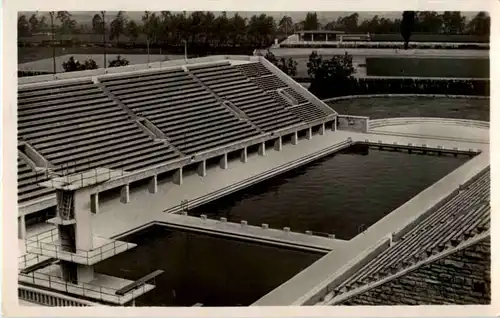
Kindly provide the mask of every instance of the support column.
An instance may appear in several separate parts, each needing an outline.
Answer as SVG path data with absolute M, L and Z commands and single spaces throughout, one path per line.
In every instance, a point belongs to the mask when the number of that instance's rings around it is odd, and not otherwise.
M 335 119 L 334 120 L 331 125 L 331 129 L 332 131 L 336 131 L 337 122 L 337 118 Z
M 315 34 L 311 33 L 311 41 L 314 41 L 314 35 Z
M 199 176 L 204 177 L 206 176 L 206 160 L 202 160 L 198 165 L 197 172 Z
M 309 127 L 306 132 L 306 139 L 311 140 L 312 138 L 312 127 Z
M 267 155 L 266 154 L 265 142 L 261 142 L 263 143 L 259 144 L 258 153 L 259 155 L 263 156 Z
M 91 212 L 95 213 L 95 214 L 99 213 L 99 194 L 97 193 L 91 195 Z
M 227 169 L 228 165 L 227 160 L 227 153 L 225 153 L 221 158 L 219 162 L 220 168 L 223 169 Z
M 175 173 L 174 172 L 173 179 L 173 183 L 178 185 L 182 185 L 183 181 L 183 174 L 182 167 L 179 167 Z
M 325 123 L 322 123 L 320 127 L 319 132 L 320 135 L 324 135 L 325 133 Z
M 246 163 L 248 160 L 247 147 L 246 147 L 242 149 L 241 152 L 240 158 L 241 162 Z
M 121 188 L 121 202 L 124 203 L 129 203 L 130 201 L 129 184 L 125 185 Z
M 157 175 L 153 175 L 155 176 L 152 176 L 148 184 L 148 191 L 153 194 L 157 193 L 158 191 Z
M 291 141 L 292 145 L 297 145 L 299 141 L 298 138 L 298 133 L 296 132 L 295 131 L 292 135 L 292 139 Z
M 18 238 L 21 239 L 25 239 L 26 237 L 26 230 L 25 217 L 24 215 L 18 217 Z
M 282 138 L 280 135 L 276 141 L 275 139 L 274 145 L 274 149 L 277 151 L 281 151 L 282 149 Z

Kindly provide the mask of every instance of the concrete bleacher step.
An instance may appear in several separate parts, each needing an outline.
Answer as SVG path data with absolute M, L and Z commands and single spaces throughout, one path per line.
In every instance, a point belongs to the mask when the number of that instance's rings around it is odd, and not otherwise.
M 59 88 L 43 88 L 32 90 L 27 91 L 22 89 L 18 90 L 18 98 L 24 99 L 27 98 L 48 95 L 63 94 L 68 92 L 83 91 L 93 87 L 93 83 L 88 82 L 78 85 L 72 84 L 68 86 L 64 86 Z
M 36 144 L 36 148 L 45 152 L 57 151 L 58 147 L 69 144 L 73 145 L 77 144 L 82 145 L 92 143 L 99 138 L 105 136 L 115 134 L 120 132 L 129 131 L 127 130 L 137 133 L 134 126 L 130 123 L 119 121 L 117 123 L 111 124 L 110 123 L 108 131 L 104 131 L 98 127 L 93 127 L 93 130 L 88 130 L 83 134 L 71 134 L 65 133 L 59 136 L 52 135 L 46 136 L 39 138 L 37 142 L 33 142 Z
M 167 133 L 171 136 L 184 133 L 185 131 L 192 130 L 193 125 L 203 125 L 208 124 L 213 125 L 213 120 L 231 119 L 232 121 L 233 116 L 222 110 L 219 112 L 213 112 L 206 115 L 197 120 L 191 120 L 188 118 L 183 121 L 179 121 L 170 123 L 162 124 L 161 127 L 162 130 Z
M 63 126 L 59 128 L 56 125 L 54 128 L 39 132 L 30 133 L 23 136 L 30 139 L 34 143 L 44 143 L 48 141 L 56 139 L 59 140 L 61 138 L 73 136 L 81 134 L 85 134 L 92 133 L 96 131 L 102 130 L 102 125 L 106 125 L 110 128 L 127 125 L 126 116 L 115 116 L 110 118 L 105 119 L 91 122 L 86 122 L 78 124 L 74 126 Z
M 57 122 L 59 126 L 68 126 L 80 124 L 83 124 L 90 121 L 103 120 L 108 119 L 116 115 L 116 109 L 105 107 L 101 109 L 97 109 L 87 113 L 70 115 L 65 116 L 55 119 L 52 117 L 45 118 L 36 122 L 35 121 L 31 121 L 23 123 L 22 128 L 19 128 L 18 133 L 21 135 L 46 130 L 53 128 L 55 122 Z
M 121 74 L 117 76 L 109 77 L 101 77 L 99 81 L 109 87 L 125 84 L 139 82 L 146 82 L 150 80 L 165 78 L 173 78 L 184 75 L 184 70 L 180 69 L 166 70 L 164 69 L 160 70 L 148 70 L 148 72 L 141 73 L 137 73 L 126 75 Z
M 173 109 L 177 108 L 190 107 L 188 106 L 206 102 L 210 102 L 212 100 L 205 95 L 197 93 L 196 95 L 184 98 L 185 99 L 177 98 L 176 99 L 162 98 L 142 101 L 133 103 L 127 100 L 128 107 L 132 109 L 138 113 L 145 111 L 152 110 L 157 110 L 164 107 L 167 103 L 169 107 Z

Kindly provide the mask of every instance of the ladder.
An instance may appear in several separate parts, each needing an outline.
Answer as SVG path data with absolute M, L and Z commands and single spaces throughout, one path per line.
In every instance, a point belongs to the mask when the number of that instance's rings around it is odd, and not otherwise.
M 58 205 L 59 214 L 61 218 L 65 220 L 69 220 L 71 216 L 72 209 L 73 197 L 71 194 L 62 193 L 59 200 Z

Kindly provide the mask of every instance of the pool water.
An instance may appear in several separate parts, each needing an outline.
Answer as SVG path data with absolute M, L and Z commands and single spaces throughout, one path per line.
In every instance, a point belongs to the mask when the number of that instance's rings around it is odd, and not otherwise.
M 368 146 L 355 146 L 346 150 L 224 197 L 188 211 L 189 215 L 206 215 L 210 218 L 226 217 L 229 221 L 236 222 L 247 220 L 248 224 L 260 226 L 263 222 L 269 224 L 270 228 L 290 227 L 292 231 L 299 232 L 312 231 L 319 235 L 333 234 L 339 239 L 350 239 L 467 161 L 469 157 L 461 157 L 413 154 L 403 152 L 368 150 Z
M 166 271 L 155 279 L 156 289 L 136 299 L 136 306 L 192 306 L 199 302 L 205 306 L 248 306 L 301 271 L 320 258 L 324 254 L 273 246 L 210 235 L 171 229 L 156 225 L 121 239 L 138 244 L 137 247 L 98 264 L 95 268 L 96 272 L 135 280 L 159 269 Z

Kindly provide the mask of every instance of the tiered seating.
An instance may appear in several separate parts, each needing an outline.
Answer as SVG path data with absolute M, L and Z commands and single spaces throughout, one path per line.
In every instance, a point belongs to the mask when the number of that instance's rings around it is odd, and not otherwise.
M 234 67 L 228 64 L 205 65 L 207 66 L 190 67 L 190 72 L 192 73 L 219 96 L 229 101 L 244 112 L 250 119 L 255 124 L 261 129 L 268 132 L 300 123 L 301 120 L 288 111 L 253 83 Z
M 280 80 L 277 76 L 273 75 L 272 76 L 256 77 L 251 79 L 254 83 L 258 85 L 262 90 L 267 91 L 276 90 L 282 88 L 288 87 L 287 84 Z
M 18 204 L 30 200 L 40 198 L 48 195 L 54 191 L 51 189 L 39 186 L 38 183 L 48 180 L 44 173 L 36 173 L 26 162 L 21 156 L 18 156 L 18 173 L 17 179 L 18 183 Z
M 270 91 L 267 91 L 266 94 L 268 95 L 278 102 L 282 107 L 287 108 L 291 106 L 293 106 L 287 99 L 274 90 Z
M 235 65 L 236 68 L 249 78 L 262 76 L 274 74 L 259 62 L 253 62 L 251 63 L 241 64 Z
M 212 95 L 209 91 L 181 69 L 175 70 L 149 72 L 140 76 L 134 75 L 111 78 L 104 78 L 100 81 L 125 105 L 137 114 L 145 117 L 166 134 L 174 145 L 185 154 L 191 154 L 261 134 L 250 123 L 241 120 Z
M 295 91 L 293 88 L 290 87 L 283 90 L 297 100 L 298 104 L 300 104 L 308 102 L 308 100 L 303 96 Z
M 126 112 L 89 80 L 77 82 L 58 84 L 53 84 L 49 86 L 23 88 L 18 90 L 18 117 L 19 137 L 27 142 L 56 167 L 54 172 L 59 172 L 63 169 L 79 172 L 96 167 L 119 168 L 127 170 L 134 170 L 167 161 L 179 156 L 168 146 L 161 142 L 155 142 L 132 121 L 128 118 Z
M 466 189 L 457 195 L 440 208 L 425 219 L 393 245 L 382 253 L 335 289 L 333 293 L 337 295 L 367 284 L 378 281 L 443 251 L 455 247 L 459 244 L 475 236 L 484 232 L 490 228 L 490 173 L 489 168 Z
M 306 103 L 301 105 L 289 108 L 289 111 L 293 112 L 296 116 L 307 122 L 313 121 L 320 118 L 324 117 L 328 115 L 320 109 L 314 105 L 310 103 Z

